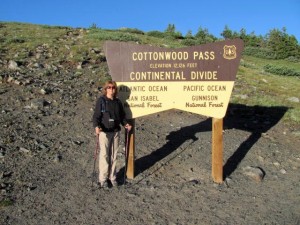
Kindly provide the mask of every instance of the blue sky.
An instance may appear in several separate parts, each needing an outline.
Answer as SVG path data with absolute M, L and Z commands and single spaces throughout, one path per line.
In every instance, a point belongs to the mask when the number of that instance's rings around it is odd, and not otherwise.
M 119 1 L 111 0 L 104 1 L 98 0 L 86 0 L 82 1 L 70 0 L 1 0 L 0 9 L 0 21 L 9 22 L 21 22 L 37 24 L 55 25 L 87 28 L 95 24 L 100 28 L 111 29 L 117 29 L 122 27 L 135 28 L 146 32 L 156 30 L 163 31 L 167 28 L 168 24 L 174 24 L 177 30 L 184 35 L 190 30 L 194 35 L 200 27 L 207 28 L 210 33 L 219 38 L 221 33 L 224 29 L 226 24 L 231 30 L 239 32 L 242 28 L 246 29 L 247 34 L 253 32 L 257 35 L 265 35 L 272 29 L 281 29 L 285 26 L 288 34 L 294 35 L 300 43 L 300 0 L 251 0 L 246 1 L 240 0 L 233 0 L 219 1 L 215 0 L 205 1 L 197 0 L 173 1 L 154 0 L 150 1 L 136 0 Z

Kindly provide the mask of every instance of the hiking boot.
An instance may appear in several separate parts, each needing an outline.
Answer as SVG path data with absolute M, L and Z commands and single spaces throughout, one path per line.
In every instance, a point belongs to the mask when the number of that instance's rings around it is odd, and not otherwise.
M 100 182 L 99 184 L 100 188 L 108 188 L 108 184 L 107 181 L 103 181 L 105 182 Z
M 111 183 L 112 187 L 117 187 L 118 185 L 117 181 L 113 180 L 111 180 Z

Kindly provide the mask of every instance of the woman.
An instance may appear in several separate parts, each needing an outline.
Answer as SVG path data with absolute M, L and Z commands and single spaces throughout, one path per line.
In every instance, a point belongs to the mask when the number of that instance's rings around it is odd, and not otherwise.
M 100 187 L 104 188 L 108 187 L 108 180 L 110 181 L 112 186 L 117 186 L 116 175 L 116 165 L 117 151 L 119 146 L 120 132 L 121 129 L 120 124 L 123 125 L 128 132 L 131 130 L 132 126 L 126 121 L 125 114 L 122 103 L 117 97 L 117 85 L 115 81 L 107 81 L 104 85 L 102 89 L 103 95 L 97 99 L 96 106 L 93 117 L 93 123 L 95 130 L 96 135 L 99 137 L 100 148 L 99 161 L 99 181 Z

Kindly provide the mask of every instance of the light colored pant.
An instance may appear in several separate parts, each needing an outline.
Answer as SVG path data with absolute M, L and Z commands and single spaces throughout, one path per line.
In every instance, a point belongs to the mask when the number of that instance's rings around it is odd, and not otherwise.
M 100 132 L 99 137 L 100 148 L 99 161 L 99 182 L 102 183 L 108 179 L 112 181 L 116 181 L 116 171 L 117 153 L 119 145 L 120 133 L 121 132 Z

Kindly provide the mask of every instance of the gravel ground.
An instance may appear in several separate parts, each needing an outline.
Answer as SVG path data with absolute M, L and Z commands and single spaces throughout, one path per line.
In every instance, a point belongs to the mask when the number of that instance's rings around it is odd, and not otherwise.
M 51 93 L 38 93 L 39 87 L 2 83 L 0 87 L 1 106 L 0 123 L 1 127 L 0 146 L 0 169 L 1 206 L 0 223 L 13 225 L 88 224 L 131 224 L 249 224 L 300 224 L 300 172 L 299 127 L 284 124 L 281 119 L 287 109 L 283 107 L 253 107 L 242 105 L 230 105 L 224 121 L 224 182 L 220 184 L 213 183 L 211 175 L 211 119 L 202 116 L 176 110 L 170 110 L 136 119 L 136 135 L 135 178 L 123 185 L 124 157 L 124 140 L 122 140 L 118 156 L 119 187 L 105 190 L 92 186 L 93 156 L 96 143 L 91 121 L 97 92 L 88 93 L 89 80 L 78 83 L 76 79 L 71 79 L 70 89 L 62 83 L 49 82 Z

